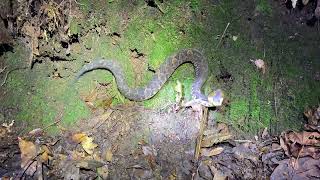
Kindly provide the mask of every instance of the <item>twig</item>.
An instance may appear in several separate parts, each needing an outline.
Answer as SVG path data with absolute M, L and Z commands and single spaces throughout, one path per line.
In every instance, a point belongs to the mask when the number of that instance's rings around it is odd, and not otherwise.
M 200 121 L 201 121 L 199 133 L 196 141 L 195 156 L 194 154 L 195 158 L 195 161 L 198 161 L 200 153 L 202 138 L 203 140 L 203 132 L 205 128 L 207 122 L 208 116 L 208 108 L 206 107 L 202 107 L 201 116 Z
M 28 67 L 23 67 L 21 68 L 16 68 L 11 70 L 7 72 L 3 81 L 0 86 L 1 88 L 6 82 L 7 78 L 9 74 L 10 73 L 16 70 L 24 69 L 28 69 Z M 1 70 L 1 72 L 2 72 L 2 71 Z
M 253 141 L 249 140 L 233 140 L 234 142 L 243 143 L 251 143 Z
M 3 81 L 0 86 L 1 88 L 6 82 L 6 78 L 7 80 L 8 75 L 10 72 L 9 70 L 5 75 L 5 77 Z
M 220 40 L 217 45 L 216 48 L 217 49 L 221 43 L 223 38 L 224 38 L 225 35 L 228 28 L 230 24 L 229 22 L 226 26 L 222 35 L 220 38 Z
M 2 73 L 7 67 L 6 65 L 4 68 L 0 69 L 0 73 Z

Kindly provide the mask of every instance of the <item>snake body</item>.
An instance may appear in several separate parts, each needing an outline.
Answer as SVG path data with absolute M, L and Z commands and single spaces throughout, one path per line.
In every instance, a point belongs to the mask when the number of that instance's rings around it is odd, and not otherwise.
M 208 97 L 201 92 L 201 88 L 205 82 L 207 78 L 208 74 L 208 64 L 206 59 L 199 50 L 191 49 L 185 49 L 173 55 L 168 57 L 155 73 L 151 81 L 144 87 L 139 87 L 133 88 L 128 86 L 128 84 L 125 80 L 124 74 L 121 67 L 117 61 L 111 60 L 97 59 L 86 65 L 77 73 L 76 80 L 77 80 L 85 73 L 97 69 L 105 69 L 111 72 L 115 78 L 119 91 L 127 98 L 134 101 L 141 101 L 149 99 L 155 95 L 178 67 L 185 63 L 192 63 L 195 69 L 195 79 L 192 85 L 192 89 L 191 91 L 193 99 L 197 100 L 206 106 L 208 106 Z

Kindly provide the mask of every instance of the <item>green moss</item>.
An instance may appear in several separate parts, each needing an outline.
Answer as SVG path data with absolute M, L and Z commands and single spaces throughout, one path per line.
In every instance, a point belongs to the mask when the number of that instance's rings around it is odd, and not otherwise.
M 258 0 L 257 3 L 256 7 L 256 11 L 257 11 L 263 14 L 268 15 L 272 15 L 272 8 L 270 4 L 271 3 L 267 1 L 269 0 Z
M 229 117 L 228 121 L 232 126 L 237 128 L 244 129 L 246 125 L 244 122 L 247 118 L 248 115 L 249 103 L 246 99 L 242 98 L 243 99 L 234 99 L 232 103 L 230 104 Z

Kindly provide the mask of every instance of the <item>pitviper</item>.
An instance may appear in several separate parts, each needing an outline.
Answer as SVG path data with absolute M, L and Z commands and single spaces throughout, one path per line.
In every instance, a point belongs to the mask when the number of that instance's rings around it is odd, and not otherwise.
M 192 85 L 192 91 L 191 91 L 193 100 L 192 103 L 196 103 L 208 107 L 221 105 L 223 97 L 222 91 L 220 90 L 215 91 L 214 96 L 206 96 L 201 92 L 201 88 L 205 82 L 208 76 L 208 63 L 206 59 L 199 50 L 192 49 L 185 49 L 173 55 L 168 57 L 155 73 L 152 79 L 146 86 L 133 88 L 128 86 L 127 82 L 125 80 L 124 74 L 121 67 L 117 61 L 113 60 L 97 59 L 86 65 L 78 72 L 76 76 L 76 81 L 85 73 L 97 69 L 105 69 L 111 72 L 115 78 L 119 91 L 127 98 L 134 101 L 141 101 L 152 98 L 161 88 L 177 68 L 181 65 L 185 63 L 192 63 L 195 69 L 195 79 Z

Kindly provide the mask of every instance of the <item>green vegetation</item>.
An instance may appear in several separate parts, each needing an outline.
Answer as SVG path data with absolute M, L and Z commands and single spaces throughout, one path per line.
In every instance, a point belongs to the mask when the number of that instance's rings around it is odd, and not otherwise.
M 256 11 L 257 11 L 261 13 L 267 15 L 272 15 L 272 8 L 269 1 L 267 0 L 258 0 L 257 3 L 256 7 Z

